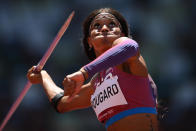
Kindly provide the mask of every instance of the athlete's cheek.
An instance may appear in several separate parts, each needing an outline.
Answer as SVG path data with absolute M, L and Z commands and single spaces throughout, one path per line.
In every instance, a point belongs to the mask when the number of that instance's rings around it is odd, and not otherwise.
M 121 30 L 118 28 L 114 28 L 111 30 L 115 33 L 121 33 Z
M 93 37 L 97 35 L 97 31 L 96 30 L 92 30 L 90 33 L 90 37 Z
M 121 30 L 119 28 L 115 30 L 115 34 L 119 34 L 118 35 L 122 34 Z

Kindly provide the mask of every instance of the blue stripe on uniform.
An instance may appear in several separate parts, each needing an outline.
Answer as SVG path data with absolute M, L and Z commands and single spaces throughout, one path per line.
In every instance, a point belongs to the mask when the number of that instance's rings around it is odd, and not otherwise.
M 106 121 L 105 125 L 106 129 L 115 122 L 127 116 L 134 115 L 132 114 L 144 113 L 148 113 L 157 114 L 156 108 L 148 107 L 137 107 L 139 108 L 135 108 L 124 111 L 117 114 L 112 117 Z

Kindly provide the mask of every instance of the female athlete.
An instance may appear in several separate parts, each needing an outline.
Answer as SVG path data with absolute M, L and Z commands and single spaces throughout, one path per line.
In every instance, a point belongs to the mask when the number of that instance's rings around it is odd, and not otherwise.
M 128 25 L 123 16 L 116 10 L 109 8 L 102 8 L 92 12 L 85 20 L 83 26 L 83 45 L 86 53 L 91 62 L 84 66 L 78 71 L 66 76 L 63 81 L 64 90 L 57 86 L 53 81 L 49 74 L 44 70 L 42 70 L 38 73 L 34 73 L 35 65 L 28 71 L 27 76 L 31 83 L 36 84 L 42 84 L 43 87 L 50 101 L 56 110 L 61 113 L 84 108 L 93 107 L 99 121 L 104 124 L 108 131 L 154 131 L 158 130 L 157 114 L 156 107 L 156 93 L 153 92 L 154 87 L 156 87 L 148 72 L 147 67 L 143 58 L 140 53 L 139 44 L 131 38 Z M 90 79 L 90 83 L 84 84 L 87 79 Z

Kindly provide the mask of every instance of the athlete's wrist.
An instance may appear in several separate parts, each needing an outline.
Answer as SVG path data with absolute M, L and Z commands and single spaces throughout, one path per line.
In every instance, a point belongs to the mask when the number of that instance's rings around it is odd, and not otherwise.
M 81 68 L 80 71 L 82 74 L 84 78 L 84 80 L 85 82 L 88 78 L 88 72 L 83 68 Z

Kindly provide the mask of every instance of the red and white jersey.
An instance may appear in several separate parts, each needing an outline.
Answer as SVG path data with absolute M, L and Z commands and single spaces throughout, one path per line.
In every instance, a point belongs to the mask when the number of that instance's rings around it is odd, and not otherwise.
M 144 77 L 136 76 L 123 72 L 115 67 L 113 67 L 101 72 L 100 73 L 100 77 L 97 77 L 94 84 L 95 91 L 93 95 L 91 96 L 91 100 L 92 106 L 96 114 L 99 121 L 104 122 L 113 116 L 125 110 L 140 107 L 155 107 L 155 101 L 153 97 L 152 90 L 151 86 L 150 85 L 148 77 Z

